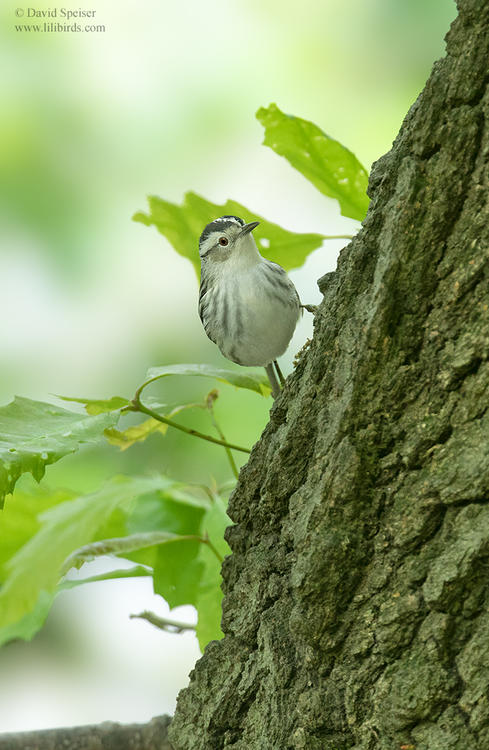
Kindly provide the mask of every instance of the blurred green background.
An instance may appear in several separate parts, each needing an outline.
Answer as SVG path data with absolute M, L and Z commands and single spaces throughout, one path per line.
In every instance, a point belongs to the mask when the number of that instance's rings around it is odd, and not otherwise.
M 14 27 L 40 22 L 27 17 L 27 7 L 6 2 L 0 11 L 0 276 L 2 289 L 0 403 L 7 403 L 16 394 L 52 401 L 52 394 L 101 397 L 117 394 L 131 396 L 149 366 L 177 362 L 214 362 L 227 366 L 216 347 L 205 338 L 197 313 L 197 280 L 190 264 L 175 253 L 156 231 L 131 221 L 132 213 L 146 208 L 145 195 L 153 193 L 180 203 L 184 191 L 192 189 L 217 203 L 233 198 L 291 230 L 326 234 L 353 233 L 359 226 L 339 215 L 336 204 L 320 195 L 282 159 L 261 146 L 262 131 L 253 114 L 260 107 L 276 101 L 280 109 L 314 121 L 353 151 L 366 167 L 390 148 L 404 116 L 423 86 L 434 60 L 443 53 L 443 39 L 456 10 L 452 0 L 190 0 L 189 2 L 97 0 L 93 5 L 72 5 L 97 10 L 90 22 L 104 26 L 103 32 L 38 33 Z M 107 720 L 143 721 L 160 712 L 172 712 L 177 692 L 199 652 L 192 635 L 168 637 L 126 614 L 150 607 L 165 615 L 164 602 L 154 600 L 145 581 L 105 583 L 61 595 L 43 632 L 30 644 L 14 643 L 0 651 L 0 731 Z M 225 455 L 217 448 L 169 430 L 122 454 L 111 447 L 85 451 L 49 468 L 45 482 L 87 492 L 115 473 L 145 473 L 156 469 L 190 482 L 223 481 L 230 477 Z M 222 385 L 216 410 L 229 441 L 251 445 L 266 423 L 271 401 Z M 292 275 L 304 302 L 318 302 L 317 278 L 333 268 L 342 242 L 329 242 Z M 159 393 L 167 403 L 201 399 L 215 385 L 203 381 L 165 382 Z M 311 319 L 305 319 L 299 327 L 282 368 L 289 372 L 294 354 L 312 333 Z M 205 415 L 183 416 L 182 421 L 208 431 Z M 189 608 L 174 617 L 193 619 Z M 63 6 L 37 3 L 37 10 Z M 24 18 L 15 17 L 16 7 L 25 9 Z

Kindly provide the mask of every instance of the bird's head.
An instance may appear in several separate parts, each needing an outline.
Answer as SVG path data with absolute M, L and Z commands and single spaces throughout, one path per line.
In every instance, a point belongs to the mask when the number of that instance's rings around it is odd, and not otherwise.
M 199 241 L 199 252 L 201 260 L 205 258 L 217 262 L 226 260 L 233 256 L 248 254 L 259 257 L 258 249 L 251 233 L 260 222 L 256 221 L 246 223 L 241 218 L 229 215 L 220 217 L 211 222 L 204 228 Z

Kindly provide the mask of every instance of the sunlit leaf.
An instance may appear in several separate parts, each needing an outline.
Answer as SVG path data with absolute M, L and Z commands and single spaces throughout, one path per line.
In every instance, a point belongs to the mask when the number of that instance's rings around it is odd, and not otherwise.
M 178 364 L 150 368 L 146 375 L 144 386 L 148 385 L 152 382 L 161 378 L 169 376 L 200 376 L 211 377 L 221 382 L 233 385 L 239 388 L 245 388 L 256 392 L 267 397 L 271 391 L 270 384 L 265 374 L 261 372 L 255 372 L 249 368 L 237 370 L 226 369 L 220 368 L 205 364 Z
M 130 447 L 136 442 L 143 441 L 151 434 L 158 431 L 164 435 L 169 426 L 151 418 L 137 425 L 132 426 L 122 431 L 115 428 L 109 428 L 105 430 L 105 435 L 109 443 L 118 447 L 123 451 Z
M 70 397 L 57 395 L 57 397 L 65 401 L 78 403 L 84 405 L 86 412 L 91 415 L 96 415 L 117 410 L 126 406 L 130 403 L 128 399 L 118 396 L 114 396 L 108 399 L 91 399 L 74 397 Z
M 280 155 L 285 157 L 293 167 L 302 173 L 323 194 L 338 201 L 342 215 L 361 221 L 364 219 L 368 207 L 369 201 L 366 191 L 368 183 L 368 173 L 351 151 L 329 136 L 315 124 L 307 120 L 283 113 L 274 103 L 267 108 L 260 108 L 256 116 L 265 129 L 264 143 Z
M 20 639 L 28 641 L 32 639 L 37 632 L 41 629 L 49 613 L 57 592 L 49 592 L 41 590 L 35 603 L 20 619 L 12 622 L 4 626 L 0 626 L 0 646 L 10 641 Z
M 178 253 L 191 261 L 198 276 L 200 276 L 200 263 L 198 247 L 199 238 L 205 226 L 214 219 L 224 215 L 235 215 L 243 218 L 246 222 L 256 220 L 260 223 L 253 233 L 261 253 L 265 257 L 279 264 L 287 270 L 301 266 L 311 252 L 321 246 L 325 236 L 311 233 L 303 234 L 289 231 L 271 222 L 237 202 L 230 200 L 223 204 L 215 204 L 192 192 L 185 193 L 183 204 L 177 205 L 155 196 L 148 197 L 149 209 L 148 213 L 138 212 L 133 216 L 134 220 L 149 226 L 154 225 L 167 239 Z
M 115 412 L 93 416 L 80 415 L 47 403 L 16 397 L 13 402 L 0 408 L 0 508 L 2 508 L 5 495 L 12 492 L 18 479 L 23 472 L 30 472 L 38 482 L 44 475 L 46 466 L 77 450 L 80 445 L 100 440 L 105 429 L 114 426 L 119 418 L 119 413 Z
M 0 581 L 3 580 L 3 569 L 6 562 L 32 537 L 36 534 L 41 525 L 39 515 L 50 508 L 74 497 L 74 493 L 64 490 L 47 488 L 42 484 L 20 489 L 20 485 L 26 483 L 19 483 L 15 491 L 15 496 L 7 498 L 4 509 L 0 516 Z
M 61 503 L 42 514 L 40 528 L 4 565 L 4 580 L 0 593 L 0 644 L 13 637 L 23 637 L 27 629 L 32 636 L 34 632 L 30 615 L 39 605 L 39 597 L 44 593 L 53 599 L 61 574 L 63 563 L 73 551 L 99 538 L 100 528 L 107 532 L 107 522 L 117 508 L 130 506 L 135 497 L 159 490 L 166 491 L 175 483 L 165 477 L 144 478 L 115 477 L 96 492 Z M 45 616 L 45 606 L 40 617 L 35 620 L 40 626 Z M 30 627 L 26 626 L 26 617 Z M 16 632 L 16 623 L 20 629 Z

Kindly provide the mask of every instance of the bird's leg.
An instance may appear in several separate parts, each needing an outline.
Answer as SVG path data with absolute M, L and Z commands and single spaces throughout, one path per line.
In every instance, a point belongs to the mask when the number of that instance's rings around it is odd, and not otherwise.
M 307 310 L 309 312 L 313 314 L 316 314 L 318 307 L 317 305 L 307 304 L 301 304 L 300 306 L 303 310 Z
M 282 387 L 285 383 L 285 379 L 278 364 L 277 360 L 274 360 L 273 363 L 274 366 L 279 379 Z
M 277 380 L 273 367 L 273 363 L 269 363 L 265 368 L 268 377 L 271 385 L 273 398 L 277 398 L 280 393 L 280 386 Z

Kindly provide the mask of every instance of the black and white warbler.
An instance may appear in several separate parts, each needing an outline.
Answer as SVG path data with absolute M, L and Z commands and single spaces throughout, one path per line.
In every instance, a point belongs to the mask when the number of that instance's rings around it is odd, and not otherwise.
M 283 377 L 276 361 L 286 350 L 294 332 L 301 309 L 299 297 L 294 285 L 281 266 L 262 257 L 251 233 L 260 222 L 255 221 L 247 223 L 237 216 L 221 216 L 210 223 L 204 228 L 199 241 L 199 250 L 201 262 L 201 278 L 199 298 L 199 314 L 208 337 L 215 343 L 226 358 L 241 365 L 265 367 L 275 397 L 280 393 L 280 387 L 275 372 L 283 384 Z

